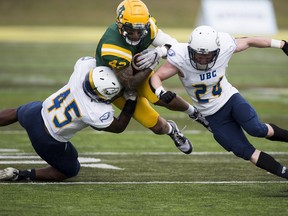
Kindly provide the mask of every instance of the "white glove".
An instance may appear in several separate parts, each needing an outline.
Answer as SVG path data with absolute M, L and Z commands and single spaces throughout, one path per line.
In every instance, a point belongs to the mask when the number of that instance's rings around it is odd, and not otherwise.
M 167 48 L 164 46 L 160 46 L 162 47 L 157 47 L 154 49 L 147 49 L 141 52 L 139 56 L 137 58 L 137 62 L 135 62 L 136 65 L 139 70 L 141 70 L 146 69 L 150 67 L 152 70 L 158 65 L 160 58 L 165 57 L 167 54 Z
M 126 101 L 129 100 L 135 101 L 137 98 L 137 92 L 133 90 L 125 90 L 123 94 L 124 97 Z

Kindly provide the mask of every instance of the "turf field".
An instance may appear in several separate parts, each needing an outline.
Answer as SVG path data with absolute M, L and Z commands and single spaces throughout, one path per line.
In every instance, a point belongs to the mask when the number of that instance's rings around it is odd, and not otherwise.
M 155 135 L 132 120 L 127 130 L 121 134 L 101 133 L 88 129 L 76 134 L 72 141 L 78 150 L 82 167 L 78 176 L 62 183 L 0 183 L 0 215 L 131 215 L 260 215 L 287 215 L 288 183 L 283 180 L 261 170 L 223 150 L 214 140 L 210 133 L 181 113 L 169 111 L 155 106 L 164 118 L 176 121 L 181 128 L 186 127 L 184 132 L 194 144 L 194 152 L 190 155 L 181 154 L 167 136 Z M 56 39 L 48 41 L 41 37 L 22 42 L 20 32 L 16 40 L 0 40 L 0 109 L 14 107 L 33 100 L 42 100 L 66 83 L 73 69 L 74 62 L 81 56 L 94 55 L 96 44 L 89 39 L 84 43 L 74 40 L 64 42 Z M 251 49 L 244 53 L 236 54 L 229 64 L 228 78 L 243 94 L 257 110 L 261 119 L 266 122 L 273 122 L 284 128 L 288 128 L 288 87 L 287 58 L 280 49 Z M 0 129 L 0 169 L 10 166 L 18 168 L 41 167 L 46 165 L 35 155 L 25 132 L 16 124 Z M 252 143 L 260 149 L 270 153 L 282 163 L 288 165 L 288 144 L 248 137 Z M 176 77 L 164 83 L 168 87 L 189 100 Z M 174 33 L 181 35 L 180 30 Z

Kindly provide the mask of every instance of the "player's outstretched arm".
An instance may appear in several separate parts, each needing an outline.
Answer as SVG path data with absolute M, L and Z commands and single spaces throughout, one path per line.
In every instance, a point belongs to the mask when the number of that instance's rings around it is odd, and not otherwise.
M 11 108 L 13 109 L 8 109 L 0 111 L 0 126 L 5 126 L 9 125 L 18 121 L 17 118 L 17 114 L 16 116 L 17 110 L 18 109 Z
M 233 52 L 235 53 L 243 51 L 251 47 L 262 48 L 275 48 L 282 49 L 285 54 L 288 55 L 288 45 L 286 41 L 284 40 L 278 40 L 269 38 L 261 37 L 245 37 L 241 38 L 236 38 L 236 43 L 237 47 L 235 51 Z
M 173 110 L 183 111 L 188 114 L 189 117 L 194 120 L 200 123 L 201 124 L 211 132 L 211 128 L 209 127 L 209 123 L 205 118 L 196 108 L 180 97 L 175 94 L 174 92 L 168 91 L 165 90 L 162 85 L 162 81 L 163 81 L 173 76 L 178 73 L 179 73 L 178 68 L 173 65 L 167 61 L 152 75 L 152 76 L 150 81 L 155 90 L 155 94 L 156 94 L 158 98 L 166 103 L 170 103 L 173 102 L 174 98 L 176 98 L 176 101 L 174 101 L 177 105 Z M 178 109 L 182 104 L 182 107 L 186 107 L 186 110 Z M 168 108 L 170 107 L 165 106 Z
M 121 112 L 118 117 L 114 117 L 114 119 L 112 123 L 107 128 L 101 129 L 104 131 L 115 133 L 121 133 L 125 130 L 129 123 L 134 113 L 136 107 L 137 99 L 137 95 L 135 91 L 128 90 L 130 91 L 124 91 L 124 96 L 126 100 L 126 102 Z M 99 129 L 93 128 L 97 130 Z

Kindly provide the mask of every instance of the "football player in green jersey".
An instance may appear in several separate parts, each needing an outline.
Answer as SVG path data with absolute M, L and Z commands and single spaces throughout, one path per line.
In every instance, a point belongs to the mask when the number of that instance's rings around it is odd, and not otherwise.
M 202 120 L 204 126 L 208 127 L 208 123 L 196 109 L 181 98 L 169 91 L 162 92 L 162 96 L 170 98 L 169 104 L 161 101 L 155 94 L 149 82 L 151 76 L 161 57 L 165 57 L 172 43 L 178 42 L 175 39 L 158 29 L 155 19 L 150 16 L 148 9 L 142 1 L 138 0 L 124 0 L 119 5 L 116 12 L 117 13 L 116 22 L 109 26 L 97 45 L 96 54 L 96 62 L 97 66 L 108 66 L 113 69 L 122 85 L 127 89 L 137 90 L 138 98 L 135 112 L 133 118 L 145 127 L 150 129 L 156 134 L 168 134 L 173 140 L 179 150 L 187 154 L 192 153 L 192 144 L 179 130 L 174 122 L 170 120 L 167 121 L 163 118 L 151 107 L 150 103 L 167 107 L 168 109 L 186 112 L 189 115 L 194 116 L 197 121 Z M 132 58 L 138 53 L 142 53 L 142 59 L 139 67 L 132 63 L 137 60 Z M 121 110 L 125 103 L 125 99 L 121 97 L 113 103 Z M 151 50 L 147 49 L 151 45 L 157 48 Z

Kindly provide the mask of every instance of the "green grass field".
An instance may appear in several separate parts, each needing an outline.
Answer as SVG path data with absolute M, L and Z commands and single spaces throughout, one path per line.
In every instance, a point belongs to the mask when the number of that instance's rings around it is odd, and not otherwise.
M 181 129 L 185 127 L 184 134 L 194 143 L 194 152 L 190 155 L 180 154 L 168 136 L 154 135 L 133 120 L 123 134 L 102 133 L 87 129 L 75 135 L 71 140 L 78 150 L 82 167 L 78 176 L 61 183 L 48 182 L 44 183 L 20 183 L 0 182 L 0 216 L 63 215 L 77 215 L 158 216 L 203 215 L 220 216 L 227 215 L 286 216 L 288 212 L 288 185 L 286 181 L 265 172 L 223 150 L 214 140 L 210 133 L 181 113 L 169 111 L 163 108 L 155 107 L 163 117 L 176 121 Z M 120 1 L 85 0 L 80 2 L 76 0 L 52 0 L 48 1 L 28 0 L 24 1 L 12 0 L 0 2 L 0 110 L 21 105 L 30 101 L 42 100 L 66 83 L 73 69 L 74 64 L 80 56 L 94 56 L 96 45 L 106 26 L 114 21 L 116 7 Z M 236 54 L 229 63 L 228 78 L 241 92 L 257 110 L 260 117 L 264 122 L 273 122 L 284 128 L 288 128 L 288 88 L 287 57 L 278 49 L 251 49 L 244 53 Z M 200 0 L 167 0 L 163 1 L 145 0 L 153 16 L 158 20 L 158 26 L 181 41 L 186 41 L 196 22 L 200 6 Z M 0 169 L 10 166 L 18 168 L 40 167 L 45 166 L 35 153 L 24 130 L 17 124 L 0 128 Z M 271 142 L 267 140 L 247 137 L 257 148 L 270 153 L 281 163 L 288 165 L 288 143 Z M 280 32 L 274 38 L 288 40 L 287 0 L 275 0 L 273 3 Z M 190 102 L 177 78 L 173 78 L 165 82 L 166 87 L 175 91 Z
M 154 135 L 133 120 L 123 134 L 100 133 L 87 128 L 71 139 L 79 153 L 79 157 L 82 167 L 78 176 L 61 183 L 48 182 L 44 183 L 20 183 L 0 182 L 0 216 L 60 215 L 135 216 L 191 216 L 227 216 L 269 216 L 273 215 L 282 216 L 288 215 L 288 185 L 286 181 L 254 167 L 250 162 L 244 161 L 225 151 L 220 147 L 209 133 L 182 113 L 169 111 L 163 108 L 155 107 L 163 117 L 176 121 L 181 129 L 185 127 L 184 134 L 194 143 L 194 152 L 190 155 L 185 155 L 179 152 L 168 136 Z M 76 0 L 51 1 L 28 0 L 24 1 L 12 0 L 6 1 L 0 0 L 0 110 L 21 105 L 30 101 L 43 100 L 67 82 L 77 59 L 83 56 L 93 56 L 97 42 L 107 25 L 114 22 L 116 7 L 120 1 L 85 0 L 80 2 Z M 229 63 L 228 78 L 241 92 L 257 110 L 260 117 L 264 122 L 272 122 L 284 128 L 288 128 L 288 86 L 287 58 L 280 49 L 251 49 L 244 53 L 236 54 Z M 186 41 L 196 22 L 200 7 L 200 0 L 167 0 L 163 1 L 145 0 L 151 13 L 157 20 L 158 26 L 181 41 Z M 17 123 L 0 129 L 0 169 L 10 166 L 18 168 L 40 167 L 45 166 L 35 153 L 24 130 Z M 279 161 L 288 166 L 288 143 L 271 142 L 267 140 L 247 137 L 257 148 L 270 153 Z M 273 3 L 280 32 L 273 37 L 279 39 L 288 39 L 287 0 L 275 0 Z M 166 87 L 173 90 L 190 101 L 177 78 L 173 78 L 164 83 Z
M 76 134 L 72 141 L 78 150 L 82 167 L 78 176 L 61 183 L 0 183 L 1 199 L 0 215 L 132 215 L 260 215 L 287 215 L 288 185 L 286 181 L 265 172 L 223 150 L 214 140 L 210 133 L 181 113 L 169 111 L 163 108 L 155 107 L 165 119 L 174 119 L 181 128 L 186 126 L 185 133 L 194 144 L 194 152 L 190 155 L 180 154 L 168 136 L 154 135 L 133 120 L 123 134 L 100 133 L 88 128 Z M 0 43 L 0 109 L 15 107 L 33 100 L 42 100 L 66 83 L 73 69 L 73 65 L 80 56 L 94 55 L 96 42 L 77 43 L 17 42 L 7 41 Z M 266 122 L 273 122 L 284 128 L 288 128 L 288 87 L 287 58 L 281 50 L 273 49 L 258 50 L 252 48 L 245 53 L 236 54 L 229 64 L 228 78 L 235 85 L 257 110 L 261 119 Z M 35 154 L 26 134 L 18 125 L 14 124 L 0 129 L 0 169 L 10 166 L 18 168 L 39 167 L 45 166 Z M 249 137 L 252 143 L 259 149 L 269 152 L 282 163 L 288 165 L 288 147 L 286 143 L 270 142 L 268 140 Z M 177 78 L 173 78 L 165 83 L 168 88 L 172 89 L 189 101 Z

